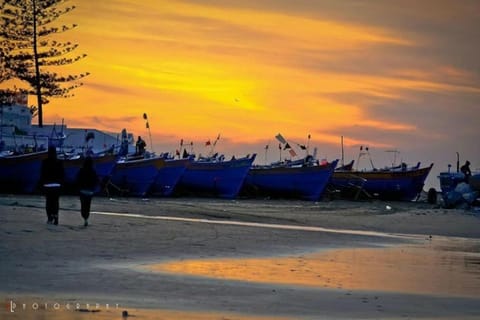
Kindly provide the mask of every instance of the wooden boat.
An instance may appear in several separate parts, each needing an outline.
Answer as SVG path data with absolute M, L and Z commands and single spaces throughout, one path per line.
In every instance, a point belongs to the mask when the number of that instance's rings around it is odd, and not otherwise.
M 358 198 L 362 192 L 370 197 L 388 200 L 395 200 L 410 201 L 416 199 L 420 194 L 423 188 L 425 180 L 434 164 L 427 167 L 420 168 L 420 162 L 417 166 L 409 168 L 405 166 L 390 168 L 364 171 L 354 170 L 350 170 L 334 171 L 332 179 L 332 187 L 341 192 L 342 196 L 351 198 L 353 197 Z
M 8 193 L 32 193 L 37 190 L 40 177 L 42 161 L 47 158 L 47 154 L 46 150 L 41 152 L 35 152 L 16 155 L 11 154 L 7 154 L 0 157 L 0 191 Z
M 157 176 L 149 192 L 152 196 L 161 196 L 166 197 L 172 195 L 177 185 L 184 173 L 187 167 L 191 161 L 190 159 L 165 159 L 165 165 L 159 168 Z
M 123 195 L 145 197 L 157 178 L 160 169 L 165 166 L 165 159 L 154 156 L 149 158 L 138 158 L 134 159 L 122 158 L 117 161 L 115 168 L 113 171 L 109 186 L 110 186 L 109 190 L 115 191 L 120 193 Z
M 440 181 L 440 186 L 442 193 L 447 193 L 451 191 L 454 191 L 457 185 L 462 182 L 465 182 L 465 176 L 463 173 L 459 172 L 441 172 L 439 176 L 438 177 Z
M 235 198 L 238 194 L 241 188 L 251 166 L 257 154 L 253 154 L 252 156 L 248 155 L 242 158 L 228 160 L 224 160 L 222 156 L 218 157 L 216 156 L 208 158 L 194 160 L 189 163 L 178 185 L 178 194 L 210 195 L 230 199 Z
M 353 168 L 354 160 L 352 160 L 348 163 L 335 168 L 336 171 L 349 171 L 353 170 Z
M 286 162 L 261 166 L 254 166 L 250 169 L 246 179 L 244 189 L 248 194 L 277 197 L 299 198 L 305 200 L 315 201 L 320 199 L 331 177 L 338 162 L 338 160 L 328 163 L 318 164 L 318 161 L 312 162 L 301 160 L 302 161 Z

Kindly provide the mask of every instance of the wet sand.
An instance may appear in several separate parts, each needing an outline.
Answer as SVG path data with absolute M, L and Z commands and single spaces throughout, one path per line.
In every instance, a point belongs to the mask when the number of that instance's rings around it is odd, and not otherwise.
M 140 319 L 394 319 L 416 318 L 472 319 L 480 317 L 480 218 L 471 212 L 436 208 L 424 203 L 347 202 L 339 201 L 313 203 L 300 201 L 248 200 L 231 201 L 208 199 L 127 199 L 94 198 L 92 209 L 91 226 L 83 228 L 77 197 L 61 197 L 60 226 L 45 225 L 44 198 L 36 196 L 5 196 L 0 196 L 0 295 L 5 307 L 0 309 L 0 319 L 120 319 L 123 309 Z M 82 312 L 65 309 L 67 304 L 98 312 Z M 8 308 L 13 302 L 17 307 L 12 314 Z M 38 304 L 38 310 L 31 310 L 34 303 Z
M 434 243 L 423 246 L 405 246 L 369 249 L 365 248 L 328 250 L 327 252 L 296 256 L 261 258 L 210 259 L 175 261 L 145 267 L 151 270 L 176 274 L 186 274 L 221 279 L 285 285 L 353 290 L 361 290 L 440 295 L 480 298 L 480 255 L 476 252 L 452 252 L 434 248 Z

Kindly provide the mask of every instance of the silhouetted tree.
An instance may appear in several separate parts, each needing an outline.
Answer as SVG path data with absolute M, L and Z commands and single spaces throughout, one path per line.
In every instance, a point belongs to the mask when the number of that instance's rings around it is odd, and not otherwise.
M 69 92 L 83 84 L 79 81 L 89 73 L 64 76 L 58 74 L 54 71 L 56 67 L 73 63 L 85 57 L 85 53 L 77 56 L 73 52 L 79 45 L 69 42 L 59 42 L 52 39 L 53 34 L 65 32 L 78 26 L 74 24 L 69 26 L 64 25 L 60 27 L 54 26 L 56 19 L 76 8 L 65 4 L 70 0 L 0 0 L 0 81 L 15 78 L 25 81 L 30 85 L 29 93 L 37 96 L 37 107 L 31 107 L 32 114 L 38 113 L 38 125 L 43 127 L 43 105 L 48 103 L 50 97 L 68 97 L 74 95 Z
M 7 89 L 0 89 L 0 106 L 9 106 L 14 104 L 17 103 L 17 98 L 19 93 L 24 94 L 22 93 L 28 94 L 28 91 L 24 90 L 17 90 L 15 87 L 15 90 Z

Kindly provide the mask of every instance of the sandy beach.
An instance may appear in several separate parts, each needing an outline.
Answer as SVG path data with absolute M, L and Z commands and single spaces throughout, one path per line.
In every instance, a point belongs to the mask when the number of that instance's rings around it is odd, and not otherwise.
M 0 310 L 0 319 L 122 319 L 123 310 L 135 319 L 437 319 L 475 319 L 480 317 L 480 216 L 473 211 L 443 209 L 426 203 L 325 201 L 315 202 L 273 200 L 226 200 L 187 198 L 159 199 L 143 199 L 98 197 L 93 199 L 90 226 L 85 228 L 79 212 L 80 203 L 77 197 L 65 196 L 61 198 L 60 226 L 47 225 L 43 197 L 2 195 L 0 199 L 0 296 L 5 305 Z

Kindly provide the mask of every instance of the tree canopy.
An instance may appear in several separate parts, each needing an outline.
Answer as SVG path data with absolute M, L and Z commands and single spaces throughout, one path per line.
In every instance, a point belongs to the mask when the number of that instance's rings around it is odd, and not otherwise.
M 38 125 L 43 126 L 43 110 L 42 105 L 49 103 L 49 98 L 72 97 L 72 90 L 82 85 L 81 79 L 88 75 L 88 73 L 64 75 L 57 73 L 58 68 L 78 61 L 86 56 L 86 54 L 75 54 L 74 51 L 78 48 L 78 44 L 70 42 L 61 42 L 53 39 L 55 34 L 63 33 L 78 26 L 76 24 L 59 26 L 54 23 L 61 16 L 74 10 L 75 6 L 68 5 L 69 0 L 3 0 L 0 4 L 0 82 L 12 79 L 20 79 L 29 85 L 28 93 L 37 96 L 37 106 L 31 107 L 32 113 L 38 112 Z

